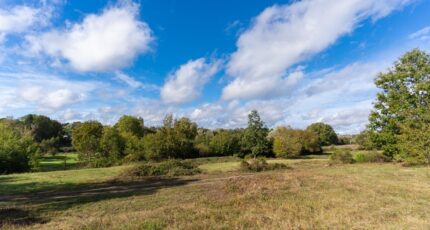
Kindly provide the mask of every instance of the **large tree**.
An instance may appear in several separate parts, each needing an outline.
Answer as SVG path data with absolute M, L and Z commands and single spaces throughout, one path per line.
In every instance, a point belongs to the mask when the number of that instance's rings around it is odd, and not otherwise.
M 115 125 L 115 127 L 123 136 L 131 135 L 135 136 L 139 138 L 143 137 L 144 133 L 144 122 L 142 118 L 127 115 L 123 115 L 118 121 Z
M 403 160 L 410 160 L 412 156 L 419 152 L 428 154 L 428 148 L 430 141 L 426 138 L 428 127 L 430 107 L 430 56 L 426 53 L 418 49 L 415 49 L 402 56 L 399 60 L 395 62 L 393 67 L 388 70 L 388 72 L 379 74 L 375 81 L 376 86 L 381 89 L 374 104 L 374 109 L 371 113 L 369 119 L 370 123 L 368 128 L 371 132 L 370 137 L 375 147 L 383 149 L 386 155 L 398 157 Z M 421 156 L 421 163 L 429 163 L 425 156 Z
M 241 141 L 241 156 L 250 155 L 255 156 L 253 157 L 260 156 L 265 156 L 270 154 L 270 143 L 267 137 L 269 131 L 262 120 L 261 120 L 260 116 L 256 110 L 252 110 L 248 116 L 248 125 L 243 134 Z
M 100 152 L 100 141 L 102 137 L 103 133 L 103 127 L 101 123 L 97 121 L 86 121 L 74 127 L 72 133 L 72 142 L 73 146 L 79 153 L 81 159 L 89 163 L 96 158 Z
M 314 123 L 308 126 L 307 130 L 314 132 L 318 135 L 319 140 L 319 144 L 323 146 L 326 146 L 339 143 L 338 142 L 338 138 L 336 133 L 333 128 L 330 125 L 321 122 L 315 123 Z

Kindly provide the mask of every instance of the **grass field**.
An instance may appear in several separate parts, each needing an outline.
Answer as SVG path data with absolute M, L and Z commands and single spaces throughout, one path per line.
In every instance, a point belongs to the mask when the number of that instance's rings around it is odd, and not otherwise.
M 75 169 L 79 167 L 78 154 L 76 153 L 67 153 L 63 154 L 57 154 L 54 156 L 50 155 L 42 156 L 40 160 L 40 170 L 43 171 L 55 171 L 60 170 Z
M 216 158 L 196 159 L 204 173 L 199 175 L 173 178 L 148 178 L 130 181 L 113 180 L 128 166 L 19 174 L 0 176 L 0 221 L 4 229 L 253 229 L 430 229 L 430 168 L 424 167 L 406 168 L 394 163 L 372 164 L 328 165 L 327 156 L 312 156 L 301 159 L 275 160 L 268 161 L 287 163 L 289 169 L 258 173 L 247 173 L 238 171 L 239 158 Z

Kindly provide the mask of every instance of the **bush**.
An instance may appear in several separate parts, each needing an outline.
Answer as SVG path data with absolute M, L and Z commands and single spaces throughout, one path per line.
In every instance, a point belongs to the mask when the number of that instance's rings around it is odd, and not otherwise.
M 329 158 L 332 163 L 341 163 L 350 164 L 354 162 L 353 156 L 350 151 L 351 150 L 340 149 L 335 151 L 330 155 L 330 157 Z
M 284 164 L 280 163 L 274 163 L 270 164 L 263 158 L 254 158 L 256 159 L 244 160 L 242 161 L 240 167 L 243 171 L 248 171 L 257 172 L 273 170 L 280 169 L 284 169 L 288 167 Z
M 37 146 L 34 142 L 32 138 L 28 136 L 23 136 L 13 128 L 6 124 L 0 123 L 0 174 L 4 174 L 18 172 L 23 172 L 28 171 L 33 168 L 37 167 L 38 161 L 38 151 Z
M 201 173 L 201 170 L 196 166 L 190 163 L 185 161 L 175 160 L 169 160 L 159 163 L 146 163 L 133 168 L 125 172 L 124 176 L 140 177 L 147 176 L 175 176 L 192 175 L 196 174 Z
M 375 162 L 380 163 L 387 162 L 391 161 L 391 159 L 383 154 L 376 151 L 371 151 L 373 152 L 363 153 L 359 153 L 355 154 L 354 159 L 354 161 L 360 163 L 371 162 Z

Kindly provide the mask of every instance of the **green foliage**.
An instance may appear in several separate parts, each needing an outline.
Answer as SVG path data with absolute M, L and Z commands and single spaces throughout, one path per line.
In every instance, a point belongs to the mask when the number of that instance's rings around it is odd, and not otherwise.
M 145 163 L 143 164 L 128 170 L 122 176 L 136 176 L 140 177 L 147 176 L 175 176 L 192 175 L 197 174 L 201 172 L 199 168 L 191 163 L 186 161 L 176 160 L 169 160 L 158 163 Z
M 144 139 L 144 144 L 145 148 L 144 150 L 146 159 L 155 160 L 159 160 L 169 158 L 186 158 L 193 157 L 197 155 L 196 151 L 194 147 L 194 141 L 197 134 L 197 125 L 189 120 L 188 118 L 181 118 L 177 120 L 173 120 L 173 117 L 170 115 L 164 119 L 164 123 L 163 127 L 158 130 L 157 133 L 147 135 Z
M 199 158 L 200 157 L 208 157 L 214 155 L 215 155 L 211 150 L 209 145 L 214 135 L 214 132 L 208 129 L 200 128 L 197 129 L 197 134 L 195 138 L 194 145 L 195 149 L 197 150 Z
M 251 155 L 255 157 L 258 156 L 268 156 L 271 152 L 270 147 L 270 143 L 267 137 L 269 131 L 265 126 L 263 121 L 261 120 L 260 116 L 256 110 L 252 110 L 248 116 L 248 126 L 245 130 L 242 137 L 241 142 L 241 149 L 240 156 L 243 157 L 247 155 Z
M 365 163 L 369 162 L 378 163 L 388 162 L 392 160 L 391 159 L 383 154 L 379 152 L 375 151 L 371 151 L 373 152 L 364 152 L 366 153 L 360 152 L 355 154 L 353 158 L 354 160 L 354 162 L 361 163 Z
M 304 130 L 294 129 L 287 127 L 279 126 L 269 134 L 273 141 L 273 151 L 277 157 L 295 157 L 303 154 L 316 153 L 321 152 L 321 148 L 319 144 L 318 137 L 314 132 L 308 130 Z
M 339 163 L 350 164 L 354 162 L 353 155 L 352 155 L 350 150 L 340 149 L 336 149 L 330 156 L 329 158 L 332 164 L 333 163 Z
M 266 158 L 254 158 L 256 159 L 242 160 L 240 166 L 241 170 L 246 171 L 258 172 L 265 171 L 280 169 L 284 169 L 288 167 L 284 164 L 280 163 L 273 163 L 269 164 L 265 159 Z
M 75 127 L 72 132 L 72 143 L 75 149 L 79 152 L 79 156 L 81 160 L 85 162 L 90 163 L 100 157 L 100 141 L 103 134 L 103 128 L 102 124 L 97 121 L 87 121 L 80 124 Z
M 115 125 L 115 127 L 119 132 L 122 135 L 127 134 L 135 136 L 139 138 L 143 137 L 145 131 L 144 126 L 144 122 L 142 118 L 127 115 L 123 115 L 118 121 Z
M 318 135 L 319 140 L 319 144 L 322 146 L 327 146 L 338 143 L 338 137 L 334 130 L 330 125 L 320 122 L 316 123 L 314 123 L 308 126 L 307 130 L 314 132 Z
M 21 117 L 20 122 L 24 125 L 25 129 L 29 130 L 34 140 L 39 143 L 43 141 L 43 140 L 47 140 L 53 138 L 61 137 L 63 132 L 62 125 L 58 121 L 52 120 L 48 117 L 40 115 L 31 114 Z
M 114 164 L 114 163 L 119 161 L 120 159 L 124 157 L 125 141 L 121 135 L 119 133 L 116 128 L 110 127 L 104 127 L 103 129 L 103 133 L 100 139 L 100 147 L 101 155 L 104 159 L 105 157 L 109 163 Z
M 426 136 L 430 104 L 430 56 L 424 52 L 417 49 L 414 49 L 401 57 L 388 72 L 379 74 L 375 81 L 376 86 L 381 89 L 374 104 L 374 109 L 369 117 L 369 129 L 371 132 L 370 138 L 374 146 L 383 150 L 385 155 L 392 157 L 393 156 L 398 160 L 420 164 L 429 164 L 427 148 L 428 145 Z
M 222 130 L 217 132 L 211 140 L 210 143 L 210 148 L 213 153 L 218 156 L 229 155 L 233 155 L 239 153 L 240 149 L 240 133 L 234 131 Z
M 32 167 L 37 168 L 38 164 L 38 149 L 32 138 L 28 136 L 23 136 L 15 129 L 9 124 L 3 123 L 5 122 L 0 122 L 0 174 L 4 174 L 18 172 L 22 172 L 29 171 Z
M 363 131 L 355 137 L 355 143 L 359 145 L 360 147 L 360 149 L 369 150 L 373 149 L 374 147 L 371 137 L 372 133 L 368 130 L 365 130 Z
M 420 116 L 413 116 L 413 119 L 408 118 L 401 126 L 401 132 L 398 138 L 397 145 L 400 151 L 395 157 L 395 159 L 405 162 L 405 166 L 422 165 L 424 164 L 429 165 L 430 163 L 430 113 L 428 112 Z

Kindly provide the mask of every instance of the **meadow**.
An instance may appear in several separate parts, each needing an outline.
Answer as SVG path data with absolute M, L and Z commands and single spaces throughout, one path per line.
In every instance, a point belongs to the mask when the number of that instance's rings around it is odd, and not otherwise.
M 198 164 L 203 173 L 191 176 L 169 177 L 147 177 L 123 181 L 120 173 L 134 165 L 128 165 L 105 168 L 54 169 L 52 164 L 42 163 L 45 167 L 54 171 L 4 175 L 0 177 L 0 223 L 4 229 L 430 229 L 430 169 L 426 167 L 405 167 L 395 163 L 381 163 L 329 164 L 328 155 L 312 155 L 291 159 L 268 159 L 270 163 L 284 163 L 289 167 L 285 169 L 257 173 L 240 171 L 240 159 L 233 157 L 199 158 L 191 160 Z

